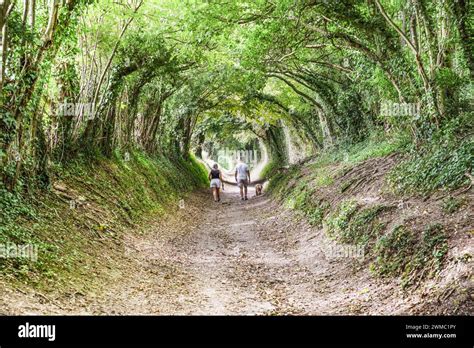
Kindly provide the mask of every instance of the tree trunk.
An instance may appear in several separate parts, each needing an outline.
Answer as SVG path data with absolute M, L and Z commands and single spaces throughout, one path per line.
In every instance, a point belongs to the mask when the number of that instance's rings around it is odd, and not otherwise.
M 468 25 L 470 19 L 471 21 L 474 15 L 473 13 L 472 4 L 469 5 L 469 0 L 458 0 L 453 2 L 453 11 L 456 18 L 455 22 L 460 36 L 460 43 L 462 47 L 463 51 L 470 73 L 471 79 L 474 79 L 474 34 L 470 28 L 473 28 Z
M 5 78 L 4 74 L 5 70 L 6 59 L 7 51 L 7 19 L 8 15 L 7 14 L 10 2 L 7 0 L 0 0 L 0 91 L 1 93 Z

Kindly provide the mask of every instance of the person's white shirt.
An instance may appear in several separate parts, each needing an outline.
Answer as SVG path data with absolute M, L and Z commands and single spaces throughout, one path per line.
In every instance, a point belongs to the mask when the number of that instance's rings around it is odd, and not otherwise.
M 240 179 L 245 179 L 249 178 L 247 176 L 248 168 L 247 164 L 241 162 L 237 164 L 236 168 L 237 174 L 237 178 Z

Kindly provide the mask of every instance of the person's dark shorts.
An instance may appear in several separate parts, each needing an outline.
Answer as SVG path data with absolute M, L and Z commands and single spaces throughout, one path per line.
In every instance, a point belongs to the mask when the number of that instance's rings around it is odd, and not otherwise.
M 248 180 L 246 179 L 238 179 L 238 186 L 241 187 L 247 187 L 248 185 Z

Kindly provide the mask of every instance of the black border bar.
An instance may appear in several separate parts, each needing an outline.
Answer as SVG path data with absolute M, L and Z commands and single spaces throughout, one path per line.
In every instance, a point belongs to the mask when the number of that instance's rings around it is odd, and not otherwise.
M 465 316 L 436 317 L 432 316 L 345 316 L 263 317 L 213 316 L 6 316 L 0 318 L 0 347 L 27 346 L 39 344 L 43 346 L 82 345 L 128 345 L 132 346 L 154 344 L 160 346 L 175 345 L 217 345 L 222 346 L 234 344 L 245 345 L 281 345 L 290 346 L 310 344 L 335 346 L 339 345 L 355 347 L 359 345 L 396 346 L 426 346 L 473 347 L 474 339 L 473 317 Z M 18 338 L 19 326 L 27 323 L 34 325 L 55 325 L 55 341 L 51 342 L 46 338 Z M 435 338 L 429 335 L 446 333 L 457 337 Z M 422 338 L 408 338 L 407 334 L 429 334 Z

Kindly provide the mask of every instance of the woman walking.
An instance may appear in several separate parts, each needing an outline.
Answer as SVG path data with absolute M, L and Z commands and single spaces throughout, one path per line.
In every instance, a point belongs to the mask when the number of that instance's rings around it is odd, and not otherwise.
M 218 164 L 214 164 L 209 174 L 210 183 L 210 187 L 212 188 L 214 200 L 215 202 L 219 202 L 220 200 L 220 188 L 222 184 L 222 190 L 224 190 L 224 185 L 221 172 L 218 168 Z

